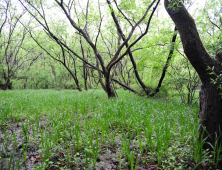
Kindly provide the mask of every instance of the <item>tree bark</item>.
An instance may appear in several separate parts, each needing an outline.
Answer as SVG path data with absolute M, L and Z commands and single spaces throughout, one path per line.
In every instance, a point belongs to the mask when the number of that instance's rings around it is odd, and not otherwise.
M 84 82 L 85 90 L 88 91 L 87 78 L 87 69 L 86 64 L 87 63 L 83 62 L 83 74 Z M 81 37 L 80 36 L 80 41 L 81 49 L 83 60 L 86 60 L 85 57 L 84 47 L 83 46 Z
M 117 83 L 126 89 L 128 89 L 128 90 L 133 92 L 137 94 L 138 94 L 138 92 L 130 87 L 122 83 L 116 79 L 112 77 L 111 79 L 113 79 L 111 80 Z
M 107 93 L 108 99 L 111 98 L 116 98 L 116 96 L 113 86 L 110 76 L 107 74 L 103 75 L 105 76 L 105 78 Z
M 222 70 L 221 63 L 217 60 L 211 58 L 205 49 L 199 36 L 194 19 L 190 15 L 184 6 L 183 3 L 178 0 L 165 0 L 164 3 L 166 9 L 171 18 L 174 22 L 179 32 L 185 53 L 188 59 L 197 72 L 200 78 L 202 83 L 200 93 L 200 101 L 199 116 L 201 125 L 200 132 L 200 136 L 203 131 L 203 127 L 206 127 L 206 132 L 204 132 L 204 138 L 208 137 L 207 138 L 206 142 L 209 142 L 214 145 L 215 140 L 215 133 L 219 134 L 222 127 L 222 100 L 220 94 L 219 96 L 219 91 L 216 84 L 211 83 L 211 79 L 215 79 L 216 75 L 209 74 L 211 71 L 207 67 L 214 67 L 214 71 L 218 76 Z M 209 145 L 205 144 L 204 147 L 205 148 L 213 149 Z M 173 7 L 169 7 L 173 5 L 174 3 Z M 222 141 L 220 138 L 220 142 Z
M 74 74 L 70 69 L 65 63 L 65 61 L 63 65 L 64 65 L 64 66 L 69 72 L 73 78 L 76 84 L 78 90 L 81 92 L 82 90 L 77 77 L 76 68 L 75 60 L 73 58 L 74 66 Z
M 71 75 L 74 80 L 78 90 L 81 92 L 82 90 L 78 80 L 75 74 L 75 73 L 72 72 L 69 68 L 69 66 L 68 68 L 65 64 L 64 66 L 68 71 Z
M 23 89 L 27 89 L 27 78 L 25 78 L 22 88 Z
M 171 46 L 169 54 L 167 60 L 163 69 L 161 77 L 157 86 L 153 93 L 152 92 L 149 96 L 153 97 L 154 96 L 158 93 L 164 79 L 167 71 L 167 69 L 169 65 L 171 59 L 174 52 L 176 39 L 177 37 L 177 29 L 175 26 L 174 30 L 174 34 L 171 42 Z

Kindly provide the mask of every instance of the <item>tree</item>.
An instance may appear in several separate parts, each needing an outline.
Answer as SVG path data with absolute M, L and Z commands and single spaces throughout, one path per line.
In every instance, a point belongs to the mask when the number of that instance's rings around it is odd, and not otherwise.
M 4 1 L 6 4 L 6 9 L 4 13 L 5 18 L 2 24 L 1 23 L 0 34 L 0 40 L 1 44 L 0 45 L 0 62 L 1 78 L 4 80 L 5 84 L 2 84 L 1 87 L 3 89 L 12 89 L 12 84 L 11 80 L 18 70 L 21 70 L 28 61 L 32 61 L 36 60 L 39 56 L 39 54 L 36 56 L 33 52 L 35 48 L 35 47 L 26 48 L 26 44 L 29 40 L 27 36 L 27 32 L 19 23 L 26 11 L 25 10 L 19 13 L 16 9 L 16 4 L 14 7 L 11 1 Z
M 163 70 L 161 76 L 161 77 L 157 86 L 153 93 L 150 94 L 150 96 L 155 96 L 159 91 L 165 76 L 167 71 L 167 69 L 169 65 L 170 61 L 172 58 L 174 52 L 176 37 L 177 39 L 177 29 L 175 26 L 174 30 L 174 34 L 172 38 L 171 44 L 170 51 L 165 64 L 163 68 Z
M 76 85 L 78 90 L 81 92 L 82 90 L 78 80 L 76 68 L 76 64 L 75 60 L 76 60 L 73 55 L 66 50 L 62 45 L 58 43 L 59 44 L 54 44 L 54 45 L 47 43 L 48 44 L 44 46 L 46 47 L 43 47 L 43 43 L 41 44 L 38 39 L 34 38 L 33 34 L 29 30 L 30 35 L 32 38 L 41 49 L 46 52 L 46 54 L 52 58 L 54 60 L 62 64 L 65 68 L 70 74 L 75 82 Z M 70 67 L 70 66 L 74 66 L 74 72 Z M 70 64 L 70 60 L 74 61 L 73 62 L 73 64 Z M 52 46 L 47 48 L 47 45 Z M 57 46 L 55 45 L 59 45 L 59 47 Z M 28 30 L 27 27 L 26 29 Z M 52 50 L 49 50 L 50 49 Z
M 116 50 L 111 59 L 107 63 L 104 58 L 98 43 L 100 34 L 102 27 L 103 16 L 101 15 L 100 4 L 102 4 L 98 2 L 99 17 L 99 24 L 92 25 L 92 29 L 96 27 L 97 33 L 92 32 L 88 32 L 89 23 L 94 23 L 89 18 L 96 14 L 92 12 L 90 17 L 89 14 L 89 1 L 87 1 L 87 5 L 85 11 L 80 7 L 78 10 L 75 2 L 70 0 L 67 4 L 63 1 L 55 0 L 56 5 L 64 14 L 67 19 L 70 23 L 73 28 L 85 41 L 90 47 L 94 53 L 96 59 L 101 67 L 101 70 L 98 69 L 98 67 L 91 64 L 85 60 L 68 46 L 63 40 L 53 33 L 48 24 L 45 14 L 43 5 L 40 1 L 40 4 L 33 2 L 25 0 L 26 1 L 19 0 L 25 9 L 29 11 L 33 18 L 43 27 L 45 32 L 60 45 L 61 45 L 69 51 L 79 59 L 81 60 L 91 67 L 99 71 L 99 74 L 103 74 L 105 82 L 103 87 L 107 94 L 109 99 L 111 97 L 116 97 L 112 84 L 112 80 L 117 81 L 112 78 L 110 74 L 112 69 L 115 64 L 119 62 L 122 58 L 128 54 L 131 47 L 132 47 L 146 35 L 148 31 L 152 17 L 160 1 L 155 0 L 151 1 L 150 5 L 148 5 L 138 21 L 131 25 L 131 29 L 128 33 L 126 38 Z M 141 23 L 142 25 L 146 18 L 152 6 L 154 6 L 153 10 L 150 15 L 147 22 L 145 22 L 143 31 L 140 35 L 136 34 L 136 30 Z M 125 45 L 132 39 L 134 40 L 128 45 L 126 49 L 124 49 Z M 73 12 L 77 17 L 73 19 Z M 111 8 L 111 12 L 115 9 Z M 35 15 L 36 12 L 39 15 Z M 132 36 L 138 36 L 136 38 Z M 77 11 L 80 9 L 80 12 Z M 79 21 L 81 18 L 81 22 Z
M 133 66 L 134 71 L 136 79 L 137 79 L 140 85 L 143 89 L 146 94 L 149 95 L 150 93 L 150 89 L 146 87 L 146 86 L 140 77 L 137 69 L 137 66 L 132 53 L 132 50 L 129 49 L 128 52 L 128 54 L 130 58 L 131 62 Z M 126 38 L 116 16 L 110 1 L 108 0 L 107 0 L 107 4 L 109 5 L 111 12 L 112 17 L 117 29 L 117 31 L 119 35 L 120 38 L 124 41 L 126 41 Z M 131 26 L 132 26 L 132 23 L 130 21 L 123 13 L 118 7 L 118 6 L 115 0 L 114 1 L 118 9 L 123 16 L 128 21 Z M 130 47 L 129 46 L 129 44 L 127 41 L 125 44 L 126 48 Z
M 200 129 L 200 135 L 203 131 L 204 127 L 206 127 L 206 131 L 204 131 L 204 138 L 208 137 L 206 141 L 211 143 L 215 142 L 215 133 L 220 134 L 220 130 L 222 127 L 222 99 L 220 95 L 219 96 L 220 91 L 217 87 L 217 84 L 213 84 L 210 79 L 215 79 L 217 75 L 221 74 L 222 68 L 221 63 L 219 60 L 211 58 L 210 56 L 204 47 L 196 27 L 194 19 L 190 15 L 183 4 L 180 0 L 165 0 L 164 2 L 165 8 L 168 13 L 178 29 L 183 46 L 184 52 L 192 65 L 197 72 L 200 78 L 202 83 L 200 93 L 199 92 L 200 98 L 199 114 L 200 122 L 202 125 Z M 216 75 L 212 74 L 207 67 L 214 68 Z M 207 145 L 204 145 L 205 148 L 211 148 Z

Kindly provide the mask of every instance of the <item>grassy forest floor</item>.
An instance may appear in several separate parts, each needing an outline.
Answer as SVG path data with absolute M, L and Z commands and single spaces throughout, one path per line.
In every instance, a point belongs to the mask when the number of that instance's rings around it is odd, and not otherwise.
M 201 149 L 202 143 L 196 140 L 199 125 L 198 120 L 198 105 L 192 106 L 185 105 L 175 99 L 169 100 L 140 97 L 126 91 L 121 90 L 117 91 L 119 97 L 114 100 L 112 99 L 108 100 L 106 94 L 101 90 L 80 92 L 72 90 L 14 90 L 10 91 L 0 91 L 0 169 L 45 169 L 49 170 L 64 169 L 137 169 L 145 170 L 168 169 L 193 169 L 196 167 L 199 169 L 214 169 L 218 164 L 219 156 L 212 157 Z

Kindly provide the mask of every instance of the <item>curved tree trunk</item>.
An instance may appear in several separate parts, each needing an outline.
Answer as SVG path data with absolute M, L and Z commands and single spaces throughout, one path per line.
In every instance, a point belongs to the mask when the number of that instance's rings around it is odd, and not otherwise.
M 111 98 L 116 98 L 116 96 L 113 86 L 111 79 L 108 75 L 109 74 L 104 74 L 105 77 L 106 87 L 108 98 L 108 99 Z
M 107 93 L 108 99 L 111 98 L 116 98 L 116 97 L 112 84 L 111 79 L 110 79 L 108 74 L 107 73 L 103 73 L 102 75 L 101 71 L 99 71 L 99 62 L 97 58 L 96 57 L 98 71 L 99 77 L 99 81 L 104 91 Z M 102 79 L 103 77 L 104 74 L 105 82 L 105 84 L 104 84 Z
M 153 93 L 152 92 L 149 96 L 153 97 L 154 96 L 158 93 L 161 87 L 163 81 L 165 77 L 167 70 L 168 67 L 171 60 L 172 56 L 174 52 L 176 39 L 177 37 L 177 29 L 175 26 L 174 30 L 174 34 L 171 42 L 171 46 L 169 54 L 167 60 L 163 69 L 161 77 L 157 86 Z
M 202 125 L 200 131 L 200 135 L 205 127 L 207 132 L 204 133 L 204 138 L 207 137 L 207 142 L 214 144 L 215 138 L 215 133 L 219 134 L 220 129 L 222 129 L 222 100 L 220 94 L 219 96 L 219 91 L 216 84 L 211 84 L 211 79 L 215 79 L 216 75 L 208 74 L 212 71 L 206 69 L 209 67 L 214 67 L 215 74 L 219 75 L 222 70 L 221 63 L 217 60 L 211 58 L 205 49 L 202 43 L 197 30 L 194 19 L 190 15 L 184 6 L 183 3 L 178 0 L 165 0 L 164 3 L 167 11 L 171 18 L 174 22 L 180 34 L 181 40 L 183 45 L 184 51 L 187 57 L 197 72 L 201 80 L 202 84 L 200 94 L 200 106 L 199 115 L 200 121 Z M 205 148 L 213 149 L 208 145 L 204 145 Z M 174 7 L 168 7 L 172 5 Z
M 75 82 L 78 90 L 81 92 L 82 90 L 78 80 L 75 74 L 75 73 L 72 72 L 69 68 L 70 67 L 68 67 L 64 64 L 63 64 L 66 69 L 68 70 Z

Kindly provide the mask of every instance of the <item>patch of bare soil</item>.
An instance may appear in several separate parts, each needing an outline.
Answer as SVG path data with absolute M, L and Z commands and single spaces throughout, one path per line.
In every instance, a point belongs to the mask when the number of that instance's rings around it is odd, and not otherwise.
M 8 170 L 9 168 L 14 169 L 18 169 L 18 166 L 20 170 L 27 169 L 31 169 L 36 167 L 40 165 L 41 161 L 38 161 L 39 155 L 38 151 L 39 149 L 35 142 L 30 140 L 27 144 L 22 134 L 22 129 L 21 122 L 9 122 L 3 126 L 0 127 L 0 169 L 3 170 Z M 31 131 L 29 128 L 28 135 L 29 133 L 30 135 Z
M 40 152 L 40 138 L 37 134 L 34 138 L 33 133 L 31 128 L 28 129 L 28 134 L 29 138 L 27 144 L 27 138 L 24 137 L 22 124 L 25 124 L 25 119 L 21 122 L 9 122 L 3 126 L 0 127 L 0 170 L 17 169 L 21 170 L 26 169 L 32 169 L 36 168 L 45 161 L 44 157 L 41 157 Z M 102 147 L 97 158 L 95 166 L 95 170 L 103 170 L 126 169 L 131 169 L 124 155 L 120 155 L 120 145 L 116 144 L 115 146 L 106 146 Z M 47 170 L 55 170 L 67 167 L 68 165 L 66 157 L 67 155 L 61 150 L 60 152 L 56 152 L 48 159 L 48 163 L 46 167 Z M 87 166 L 84 153 L 84 147 L 77 153 L 72 150 L 72 157 L 70 165 L 70 169 L 84 169 L 88 166 L 88 169 L 94 169 L 92 161 L 89 161 Z M 143 165 L 142 160 L 139 160 L 136 169 L 141 170 L 158 170 L 157 162 L 152 162 L 144 164 Z M 47 129 L 47 125 L 43 123 L 40 123 L 39 128 L 43 127 Z

